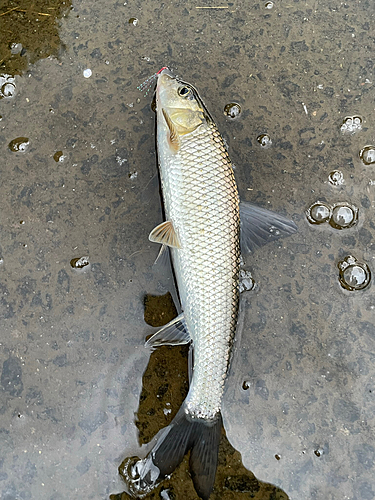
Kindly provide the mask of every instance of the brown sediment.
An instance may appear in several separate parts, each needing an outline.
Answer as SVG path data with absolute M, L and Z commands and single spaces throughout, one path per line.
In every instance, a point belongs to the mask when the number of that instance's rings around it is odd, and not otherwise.
M 51 56 L 58 56 L 62 46 L 58 30 L 58 20 L 67 14 L 71 8 L 71 0 L 64 1 L 60 0 L 37 0 L 33 2 L 25 0 L 14 1 L 10 0 L 2 5 L 0 16 L 0 52 L 2 56 L 0 62 L 0 71 L 10 75 L 21 74 L 26 70 L 28 63 L 34 63 L 38 60 Z M 21 44 L 20 52 L 15 53 L 11 51 L 13 44 Z

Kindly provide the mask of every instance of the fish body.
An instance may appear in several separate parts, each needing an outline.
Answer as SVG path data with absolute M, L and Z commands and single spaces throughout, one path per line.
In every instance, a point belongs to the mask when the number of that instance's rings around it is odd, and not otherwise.
M 240 225 L 238 192 L 231 163 L 220 134 L 211 118 L 205 110 L 195 89 L 180 82 L 165 71 L 159 77 L 156 93 L 158 158 L 166 219 L 171 222 L 179 242 L 179 248 L 171 247 L 172 259 L 186 327 L 194 346 L 194 370 L 187 399 L 184 404 L 186 413 L 192 417 L 213 421 L 218 418 L 232 341 L 234 337 L 237 320 L 239 293 L 239 263 L 240 259 L 239 238 Z M 170 131 L 165 115 L 176 125 L 179 136 L 178 147 L 171 146 Z M 180 109 L 184 103 L 195 106 L 195 119 L 182 121 L 185 108 Z M 186 89 L 183 97 L 179 96 L 179 89 Z
M 159 72 L 156 89 L 157 143 L 159 168 L 166 220 L 150 233 L 149 239 L 170 249 L 181 305 L 182 314 L 146 341 L 148 345 L 192 343 L 194 355 L 193 371 L 188 394 L 182 406 L 170 425 L 160 432 L 156 443 L 144 460 L 140 460 L 136 466 L 137 481 L 133 482 L 132 491 L 139 496 L 148 492 L 161 480 L 171 474 L 190 449 L 190 469 L 196 491 L 203 500 L 208 500 L 214 484 L 222 422 L 220 413 L 221 403 L 238 316 L 240 255 L 278 237 L 296 231 L 294 223 L 285 218 L 251 205 L 240 203 L 232 166 L 224 142 L 213 120 L 195 88 L 191 85 L 178 79 L 166 68 Z

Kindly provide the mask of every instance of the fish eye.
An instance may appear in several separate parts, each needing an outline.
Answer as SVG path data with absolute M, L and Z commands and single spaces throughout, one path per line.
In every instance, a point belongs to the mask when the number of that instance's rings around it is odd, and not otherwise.
M 188 96 L 191 92 L 191 89 L 185 86 L 183 86 L 178 89 L 178 94 L 183 97 L 184 97 Z

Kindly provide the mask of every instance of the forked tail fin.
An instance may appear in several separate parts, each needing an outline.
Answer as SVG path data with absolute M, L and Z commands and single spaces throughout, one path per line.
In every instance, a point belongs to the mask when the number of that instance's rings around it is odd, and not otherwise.
M 159 482 L 172 473 L 181 462 L 185 454 L 190 450 L 190 470 L 195 488 L 200 498 L 208 500 L 214 485 L 218 458 L 218 452 L 222 423 L 221 414 L 214 422 L 190 417 L 183 404 L 179 411 L 169 426 L 162 431 L 155 445 L 149 453 L 146 458 L 136 463 L 132 481 L 130 480 L 132 492 L 140 496 L 152 490 Z

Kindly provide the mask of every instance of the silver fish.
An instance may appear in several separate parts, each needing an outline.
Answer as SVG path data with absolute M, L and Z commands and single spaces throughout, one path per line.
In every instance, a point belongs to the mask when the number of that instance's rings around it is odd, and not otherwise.
M 188 395 L 172 423 L 161 432 L 155 445 L 144 460 L 139 461 L 135 467 L 138 479 L 136 493 L 146 493 L 165 477 L 171 474 L 190 449 L 190 469 L 196 491 L 202 499 L 207 500 L 211 493 L 215 479 L 222 422 L 220 408 L 238 316 L 240 255 L 278 237 L 296 232 L 295 224 L 281 216 L 249 204 L 240 204 L 232 166 L 225 145 L 212 117 L 194 87 L 176 77 L 166 68 L 159 73 L 156 87 L 157 149 L 166 220 L 150 233 L 149 240 L 162 244 L 162 251 L 170 249 L 181 304 L 182 314 L 147 340 L 147 345 L 180 344 L 191 342 L 194 352 L 194 366 Z

